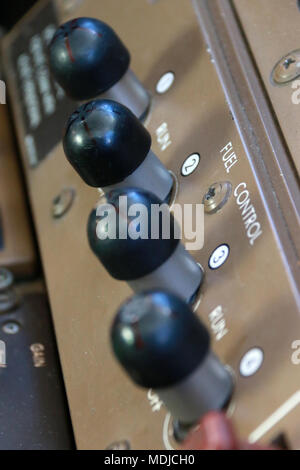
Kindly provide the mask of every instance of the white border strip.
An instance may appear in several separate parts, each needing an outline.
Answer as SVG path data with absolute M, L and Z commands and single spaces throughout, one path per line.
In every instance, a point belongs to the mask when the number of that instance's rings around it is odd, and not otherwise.
M 259 440 L 269 431 L 285 417 L 294 409 L 300 404 L 300 390 L 291 397 L 279 408 L 265 421 L 254 431 L 250 434 L 249 438 L 249 442 L 253 444 Z

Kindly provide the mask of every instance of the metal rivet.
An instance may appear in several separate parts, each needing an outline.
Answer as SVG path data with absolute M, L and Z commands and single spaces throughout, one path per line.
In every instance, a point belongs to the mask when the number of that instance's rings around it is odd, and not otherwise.
M 7 323 L 2 327 L 3 332 L 6 334 L 10 335 L 14 335 L 18 333 L 19 333 L 20 329 L 20 325 L 17 323 L 12 321 Z
M 61 218 L 68 213 L 72 206 L 75 198 L 75 190 L 71 188 L 66 188 L 62 190 L 62 191 L 59 195 L 55 197 L 52 203 L 52 218 L 57 219 Z
M 275 66 L 272 71 L 271 78 L 271 82 L 275 85 L 279 86 L 283 86 L 288 84 L 300 76 L 300 49 L 293 51 L 281 58 Z
M 213 214 L 217 212 L 222 209 L 229 199 L 231 195 L 232 191 L 232 185 L 228 182 L 221 183 L 213 183 L 207 191 L 203 199 L 203 203 L 205 208 L 205 212 L 208 214 Z

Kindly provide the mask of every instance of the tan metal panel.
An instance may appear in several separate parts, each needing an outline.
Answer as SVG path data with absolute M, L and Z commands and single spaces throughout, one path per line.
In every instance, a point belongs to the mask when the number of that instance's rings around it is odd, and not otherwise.
M 300 390 L 298 369 L 291 361 L 293 341 L 299 339 L 299 313 L 291 279 L 283 263 L 276 233 L 251 162 L 251 149 L 245 147 L 226 100 L 214 66 L 211 61 L 192 6 L 188 0 L 161 0 L 154 3 L 138 0 L 108 0 L 101 0 L 101 6 L 93 0 L 86 0 L 71 16 L 97 16 L 115 28 L 132 53 L 132 68 L 154 96 L 152 110 L 146 124 L 153 137 L 153 149 L 169 169 L 177 175 L 179 183 L 178 203 L 200 203 L 212 183 L 230 180 L 234 190 L 241 182 L 246 184 L 264 234 L 251 246 L 247 237 L 240 210 L 233 195 L 220 213 L 206 216 L 204 249 L 193 254 L 207 272 L 197 313 L 210 328 L 209 316 L 218 306 L 222 307 L 228 332 L 222 341 L 213 340 L 213 347 L 223 361 L 231 366 L 235 374 L 236 388 L 230 412 L 241 437 L 248 437 L 277 409 Z M 119 305 L 131 292 L 126 286 L 111 279 L 91 253 L 87 243 L 86 228 L 87 218 L 98 197 L 97 191 L 85 186 L 66 161 L 61 145 L 58 146 L 36 170 L 28 168 L 26 149 L 22 151 L 47 282 L 77 444 L 82 449 L 103 449 L 115 441 L 127 439 L 134 449 L 164 449 L 168 437 L 165 432 L 168 421 L 166 410 L 152 411 L 145 391 L 137 389 L 121 371 L 110 350 L 109 331 L 114 314 Z M 271 427 L 262 438 L 268 441 L 284 430 L 294 448 L 300 447 L 299 406 L 295 395 L 293 412 Z M 254 377 L 242 378 L 239 372 L 240 359 L 252 347 L 261 347 L 266 355 L 263 366 Z M 52 199 L 66 187 L 75 188 L 76 198 L 72 208 L 61 220 L 53 220 L 51 213 Z M 222 243 L 228 243 L 231 248 L 230 258 L 220 270 L 214 272 L 207 267 L 211 252 Z M 195 151 L 201 153 L 201 162 L 196 172 L 188 178 L 181 177 L 181 167 L 186 158 Z M 174 86 L 164 95 L 156 95 L 155 90 L 157 81 L 166 71 L 174 71 L 176 78 Z M 224 166 L 221 151 L 228 142 L 232 144 L 239 161 L 228 175 Z M 156 138 L 156 131 L 163 123 L 167 123 L 172 144 L 163 152 Z M 24 135 L 19 104 L 13 101 L 19 139 L 23 141 Z M 13 98 L 16 85 L 8 56 L 5 56 L 6 68 L 10 77 L 10 93 Z M 6 49 L 18 32 L 16 28 L 6 40 Z

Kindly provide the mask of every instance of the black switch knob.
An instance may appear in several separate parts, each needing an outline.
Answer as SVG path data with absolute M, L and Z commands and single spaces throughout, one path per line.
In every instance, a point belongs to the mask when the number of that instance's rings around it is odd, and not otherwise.
M 233 384 L 231 375 L 211 351 L 209 334 L 206 328 L 186 303 L 173 294 L 159 290 L 155 290 L 139 294 L 129 300 L 121 307 L 113 324 L 111 334 L 111 339 L 114 352 L 118 360 L 131 378 L 137 385 L 155 390 L 175 419 L 185 426 L 196 424 L 200 418 L 209 411 L 222 409 L 229 401 L 232 393 Z
M 127 105 L 139 118 L 143 118 L 149 106 L 149 95 L 129 67 L 130 63 L 130 55 L 127 49 L 112 28 L 103 22 L 92 18 L 78 18 L 63 24 L 57 31 L 50 45 L 50 64 L 54 77 L 70 97 L 75 100 L 88 100 L 105 93 L 107 98 L 114 99 Z
M 94 187 L 101 187 L 105 192 L 122 187 L 139 187 L 152 192 L 163 200 L 167 200 L 172 191 L 173 180 L 169 172 L 158 159 L 151 150 L 151 136 L 144 126 L 128 108 L 118 103 L 108 100 L 96 100 L 82 106 L 71 116 L 67 125 L 64 141 L 64 150 L 69 161 L 86 183 Z
M 198 291 L 203 279 L 203 271 L 180 242 L 178 234 L 178 228 L 173 217 L 170 213 L 167 205 L 163 206 L 163 217 L 156 214 L 162 203 L 155 195 L 141 190 L 129 188 L 108 193 L 91 215 L 88 224 L 88 235 L 91 248 L 111 276 L 118 280 L 126 281 L 135 293 L 147 289 L 162 287 L 176 293 L 188 302 L 192 301 Z

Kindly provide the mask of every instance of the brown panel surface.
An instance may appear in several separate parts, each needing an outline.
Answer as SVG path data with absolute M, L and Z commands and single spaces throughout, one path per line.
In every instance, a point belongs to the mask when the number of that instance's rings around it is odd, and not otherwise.
M 27 277 L 33 275 L 36 267 L 36 257 L 31 230 L 23 185 L 19 168 L 15 145 L 13 141 L 13 133 L 9 117 L 7 105 L 0 105 L 0 208 L 4 242 L 4 249 L 0 251 L 0 265 L 9 269 L 18 277 Z
M 300 395 L 299 366 L 292 364 L 292 342 L 299 339 L 299 298 L 279 250 L 279 243 L 263 191 L 253 170 L 251 149 L 246 149 L 231 114 L 215 69 L 206 48 L 192 5 L 188 0 L 162 0 L 154 3 L 138 0 L 127 1 L 125 9 L 123 0 L 102 0 L 101 7 L 93 0 L 87 0 L 71 15 L 99 17 L 113 26 L 132 52 L 132 67 L 153 95 L 153 107 L 146 124 L 153 137 L 153 150 L 178 177 L 179 185 L 178 203 L 201 202 L 209 186 L 217 181 L 230 181 L 234 190 L 241 182 L 246 184 L 263 231 L 262 236 L 251 246 L 247 237 L 240 211 L 233 195 L 220 213 L 206 217 L 204 250 L 192 254 L 207 272 L 197 313 L 210 328 L 209 316 L 218 306 L 222 306 L 228 332 L 221 341 L 213 341 L 214 350 L 234 370 L 236 382 L 235 395 L 229 411 L 241 437 L 260 437 L 267 442 L 281 432 L 285 432 L 293 448 L 300 447 Z M 162 449 L 169 445 L 166 430 L 168 418 L 164 408 L 157 412 L 152 411 L 145 391 L 136 389 L 120 370 L 110 351 L 109 329 L 118 304 L 131 293 L 126 286 L 110 279 L 89 250 L 86 234 L 87 218 L 98 197 L 97 192 L 85 186 L 66 161 L 60 144 L 37 169 L 29 169 L 24 148 L 24 160 L 38 236 L 42 254 L 72 418 L 78 446 L 82 449 L 103 449 L 115 441 L 127 439 L 134 449 Z M 257 374 L 250 378 L 242 378 L 239 372 L 240 359 L 253 346 L 264 350 L 264 364 Z M 54 221 L 51 216 L 52 199 L 68 186 L 76 190 L 75 204 L 63 219 Z M 220 270 L 214 272 L 208 268 L 208 260 L 214 249 L 222 243 L 228 243 L 231 248 L 230 258 Z M 188 178 L 181 177 L 181 167 L 186 157 L 195 152 L 201 153 L 201 162 L 196 172 Z M 161 96 L 155 94 L 156 83 L 163 73 L 172 70 L 176 76 L 175 84 L 169 92 Z M 239 162 L 230 173 L 226 173 L 220 151 L 231 141 Z M 253 434 L 282 404 L 287 411 L 289 403 L 293 404 L 292 411 L 263 432 Z M 172 143 L 164 152 L 156 140 L 156 131 L 163 123 L 167 123 Z M 13 102 L 21 143 L 24 136 L 19 103 Z M 11 78 L 11 93 L 13 97 L 15 84 L 7 55 L 6 66 Z M 6 40 L 7 47 L 13 39 L 16 30 Z
M 292 103 L 292 96 L 295 91 L 290 83 L 282 87 L 274 86 L 271 81 L 271 73 L 274 67 L 281 58 L 293 51 L 300 48 L 299 36 L 300 30 L 299 24 L 300 16 L 300 11 L 296 0 L 234 0 L 234 4 L 259 70 L 265 86 L 270 98 L 291 154 L 291 156 L 299 174 L 300 168 L 300 157 L 299 152 L 300 132 L 298 123 L 299 109 L 299 105 Z

